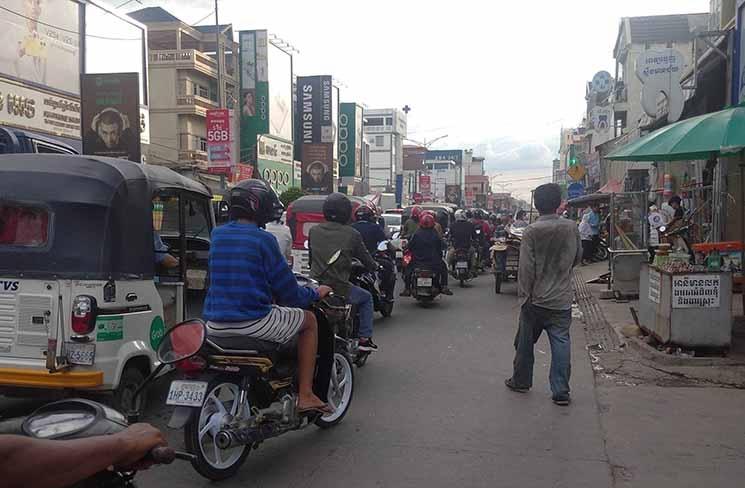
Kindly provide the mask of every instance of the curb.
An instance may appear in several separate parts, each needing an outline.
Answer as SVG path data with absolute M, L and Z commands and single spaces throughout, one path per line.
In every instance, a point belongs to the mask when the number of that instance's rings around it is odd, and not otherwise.
M 670 366 L 683 366 L 704 367 L 727 366 L 743 366 L 745 363 L 726 358 L 704 357 L 685 357 L 673 356 L 660 351 L 636 337 L 629 337 L 625 339 L 629 347 L 639 353 L 643 358 L 661 365 Z

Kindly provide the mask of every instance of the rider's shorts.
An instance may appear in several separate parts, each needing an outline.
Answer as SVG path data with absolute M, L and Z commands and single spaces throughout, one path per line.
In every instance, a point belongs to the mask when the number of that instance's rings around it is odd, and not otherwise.
M 247 336 L 257 339 L 284 344 L 288 342 L 299 333 L 304 320 L 304 310 L 299 308 L 292 308 L 273 306 L 269 314 L 262 318 L 256 320 L 243 322 L 207 322 L 209 336 L 221 337 Z

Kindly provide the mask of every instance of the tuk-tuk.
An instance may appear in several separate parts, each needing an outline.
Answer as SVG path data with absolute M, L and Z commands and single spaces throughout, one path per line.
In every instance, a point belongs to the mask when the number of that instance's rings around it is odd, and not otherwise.
M 160 166 L 143 165 L 119 159 L 85 156 L 21 154 L 0 156 L 0 394 L 27 394 L 29 389 L 83 390 L 114 393 L 113 405 L 127 411 L 136 387 L 157 364 L 155 351 L 167 328 L 191 316 L 199 316 L 207 283 L 207 262 L 211 231 L 214 226 L 210 191 L 203 185 Z M 168 270 L 158 255 L 170 255 Z
M 299 198 L 291 203 L 287 208 L 286 223 L 290 230 L 293 238 L 292 247 L 292 266 L 294 272 L 306 274 L 310 271 L 309 254 L 305 244 L 308 238 L 309 232 L 312 227 L 324 221 L 323 206 L 327 195 L 308 195 Z M 349 196 L 353 207 L 352 216 L 360 205 L 372 206 L 371 202 L 361 197 Z

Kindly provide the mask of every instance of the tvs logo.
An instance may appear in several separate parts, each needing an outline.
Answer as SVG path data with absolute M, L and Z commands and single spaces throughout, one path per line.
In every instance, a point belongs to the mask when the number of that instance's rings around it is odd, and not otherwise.
M 0 291 L 9 291 L 14 292 L 18 291 L 19 287 L 19 281 L 0 281 Z

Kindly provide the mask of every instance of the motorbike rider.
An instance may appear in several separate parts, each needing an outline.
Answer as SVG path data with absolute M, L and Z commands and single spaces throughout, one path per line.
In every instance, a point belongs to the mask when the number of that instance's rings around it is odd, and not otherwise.
M 476 263 L 475 258 L 476 258 L 473 243 L 477 238 L 474 225 L 467 220 L 464 210 L 457 210 L 455 213 L 455 222 L 450 228 L 450 236 L 451 246 L 447 253 L 447 262 L 450 269 L 453 269 L 455 263 L 457 251 L 463 250 L 467 251 L 468 259 L 471 271 L 475 272 Z
M 443 242 L 435 230 L 435 219 L 430 213 L 424 213 L 420 220 L 420 227 L 409 242 L 409 249 L 411 250 L 413 258 L 409 267 L 413 270 L 419 265 L 431 269 L 439 274 L 440 279 L 441 293 L 445 295 L 450 295 L 454 294 L 448 289 L 448 272 L 442 258 L 443 254 Z M 406 288 L 400 296 L 411 296 L 411 288 L 410 280 L 406 280 Z
M 360 205 L 355 212 L 355 223 L 351 226 L 359 232 L 367 249 L 371 256 L 377 256 L 379 242 L 388 241 L 385 233 L 376 221 L 376 216 L 373 210 L 369 206 Z M 379 265 L 383 268 L 380 273 L 380 280 L 387 297 L 392 297 L 395 285 L 395 264 L 392 259 L 376 259 Z
M 261 228 L 283 209 L 275 193 L 264 180 L 250 179 L 239 183 L 230 190 L 230 222 L 214 229 L 212 233 L 209 260 L 210 285 L 204 305 L 204 317 L 207 321 L 208 333 L 216 337 L 227 338 L 235 342 L 234 349 L 240 349 L 245 337 L 284 344 L 298 336 L 298 412 L 314 411 L 328 413 L 334 410 L 315 395 L 312 389 L 318 345 L 318 325 L 314 314 L 306 309 L 311 303 L 327 296 L 332 289 L 323 285 L 316 290 L 299 286 L 282 253 L 274 236 Z
M 484 219 L 484 212 L 480 209 L 476 209 L 473 213 L 473 218 L 472 222 L 476 230 L 481 231 L 477 236 L 477 248 L 481 257 L 480 262 L 482 263 L 482 267 L 486 267 L 488 264 L 488 259 L 486 258 L 489 254 L 489 233 L 490 229 L 488 224 Z
M 411 214 L 409 219 L 405 223 L 403 227 L 401 235 L 401 239 L 410 239 L 418 229 L 419 225 L 419 220 L 421 216 L 422 212 L 421 207 L 415 205 L 411 209 Z
M 360 324 L 359 331 L 359 351 L 378 352 L 378 347 L 373 341 L 373 299 L 369 292 L 350 283 L 351 265 L 353 258 L 357 258 L 372 272 L 378 271 L 379 266 L 369 253 L 359 232 L 350 225 L 352 214 L 352 203 L 346 195 L 339 193 L 333 193 L 326 198 L 323 207 L 323 213 L 326 221 L 313 227 L 309 233 L 309 247 L 311 271 L 311 277 L 322 283 L 332 286 L 336 294 L 345 297 L 347 302 L 358 307 Z M 340 249 L 341 253 L 336 263 L 328 264 L 332 257 Z
M 148 424 L 137 423 L 116 434 L 71 440 L 46 440 L 14 435 L 0 435 L 0 469 L 4 488 L 18 488 L 32 486 L 36 488 L 60 488 L 74 485 L 106 470 L 111 466 L 129 471 L 147 469 L 151 463 L 142 461 L 153 448 L 168 445 L 164 435 L 156 428 Z

